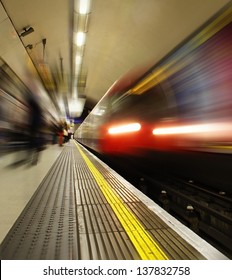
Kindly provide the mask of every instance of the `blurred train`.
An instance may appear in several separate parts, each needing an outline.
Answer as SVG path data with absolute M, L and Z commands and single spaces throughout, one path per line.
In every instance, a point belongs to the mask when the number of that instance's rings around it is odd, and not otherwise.
M 218 153 L 232 153 L 232 6 L 230 5 L 212 18 L 160 61 L 151 67 L 141 67 L 132 70 L 115 82 L 76 131 L 74 136 L 76 140 L 100 154 L 109 155 L 130 155 L 145 156 L 152 151 L 173 151 L 188 150 Z

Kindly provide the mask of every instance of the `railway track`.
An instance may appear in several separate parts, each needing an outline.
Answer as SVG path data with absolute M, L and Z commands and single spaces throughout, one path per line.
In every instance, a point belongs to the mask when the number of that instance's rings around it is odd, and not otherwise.
M 213 190 L 207 189 L 192 180 L 187 181 L 169 176 L 159 176 L 151 177 L 144 174 L 141 174 L 140 182 L 137 187 L 145 193 L 162 207 L 199 235 L 225 254 L 230 258 L 232 258 L 232 198 L 224 192 L 216 192 Z

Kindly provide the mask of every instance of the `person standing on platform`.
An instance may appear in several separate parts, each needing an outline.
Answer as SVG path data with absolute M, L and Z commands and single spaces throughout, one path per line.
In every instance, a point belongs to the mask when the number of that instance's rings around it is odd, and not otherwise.
M 63 135 L 64 137 L 63 126 L 61 122 L 59 125 L 58 133 L 59 137 L 59 146 L 62 146 L 63 144 Z
M 29 159 L 31 164 L 35 164 L 38 162 L 39 154 L 40 150 L 41 152 L 42 144 L 41 132 L 42 124 L 42 110 L 38 102 L 35 97 L 31 94 L 29 94 L 28 98 L 29 116 L 29 125 L 28 129 L 29 137 L 29 151 L 30 155 Z

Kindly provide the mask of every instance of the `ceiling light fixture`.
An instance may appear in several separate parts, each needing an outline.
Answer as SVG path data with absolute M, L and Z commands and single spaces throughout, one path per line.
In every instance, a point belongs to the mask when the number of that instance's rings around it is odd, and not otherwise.
M 80 0 L 79 6 L 79 10 L 80 14 L 88 14 L 90 9 L 90 0 Z
M 76 35 L 76 42 L 77 46 L 83 46 L 85 43 L 86 36 L 84 32 L 78 32 Z

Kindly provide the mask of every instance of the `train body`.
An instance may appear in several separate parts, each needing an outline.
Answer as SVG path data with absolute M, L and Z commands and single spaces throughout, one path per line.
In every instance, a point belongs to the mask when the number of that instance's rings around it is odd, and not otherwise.
M 151 67 L 145 67 L 137 68 L 129 72 L 116 81 L 94 108 L 77 130 L 74 136 L 79 142 L 100 153 L 108 155 L 136 155 L 143 156 L 152 151 L 163 151 L 194 150 L 217 153 L 232 153 L 232 147 L 232 21 L 232 10 L 230 6 L 203 26 L 160 61 Z

